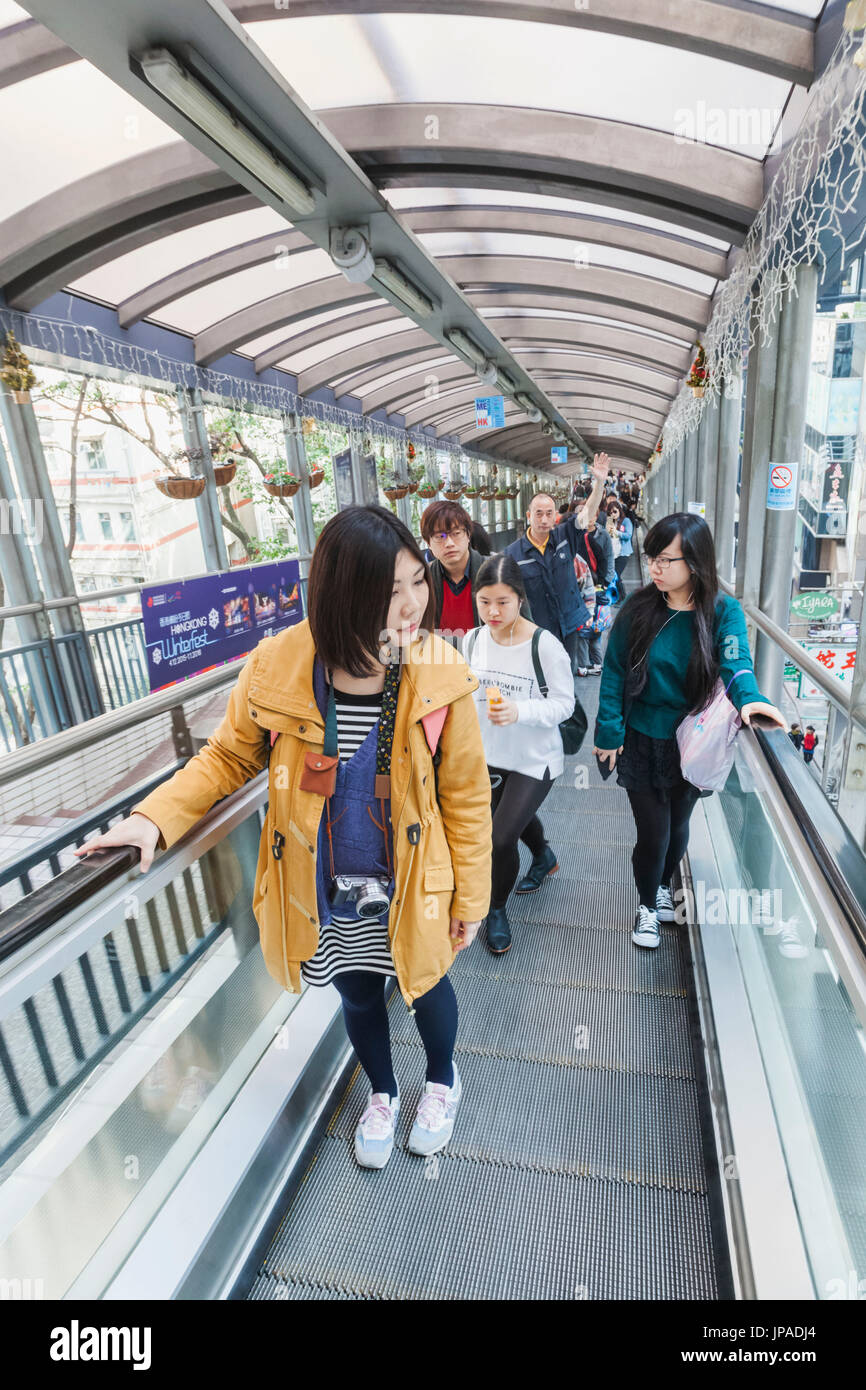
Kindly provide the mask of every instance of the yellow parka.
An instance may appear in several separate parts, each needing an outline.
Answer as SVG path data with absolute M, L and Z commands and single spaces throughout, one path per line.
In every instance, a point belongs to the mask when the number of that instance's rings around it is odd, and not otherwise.
M 405 653 L 396 712 L 391 769 L 391 818 L 394 845 L 395 887 L 389 918 L 391 949 L 400 990 L 408 1005 L 432 988 L 448 970 L 454 958 L 449 919 L 480 920 L 488 913 L 491 883 L 491 835 L 490 786 L 473 692 L 480 684 L 458 652 L 440 637 L 416 639 Z M 323 751 L 324 728 L 313 690 L 314 643 L 307 619 L 277 635 L 261 641 L 249 656 L 232 691 L 224 718 L 203 749 L 161 787 L 132 807 L 160 827 L 159 848 L 168 849 L 217 802 L 269 764 L 269 805 L 260 843 L 252 906 L 268 971 L 287 991 L 300 992 L 300 962 L 313 957 L 319 940 L 316 882 L 316 854 L 324 797 L 299 789 L 306 751 Z M 448 706 L 439 741 L 438 803 L 431 752 L 421 719 Z M 285 837 L 280 860 L 270 852 L 276 829 Z M 271 730 L 278 732 L 271 752 Z

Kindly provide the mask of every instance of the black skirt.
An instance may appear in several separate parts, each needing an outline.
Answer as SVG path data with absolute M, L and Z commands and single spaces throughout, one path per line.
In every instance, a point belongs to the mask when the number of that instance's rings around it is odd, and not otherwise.
M 675 735 L 664 739 L 654 738 L 627 725 L 622 751 L 617 760 L 617 783 L 627 790 L 641 792 L 652 791 L 661 803 L 689 791 L 700 795 L 711 795 L 713 792 L 700 792 L 682 776 L 679 746 Z

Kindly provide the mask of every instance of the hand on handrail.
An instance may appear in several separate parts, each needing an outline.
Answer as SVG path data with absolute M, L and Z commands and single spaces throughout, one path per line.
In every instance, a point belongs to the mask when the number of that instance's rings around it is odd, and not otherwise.
M 159 827 L 145 816 L 139 813 L 133 813 L 104 833 L 95 837 L 73 851 L 76 856 L 85 857 L 95 850 L 126 846 L 137 846 L 141 849 L 140 870 L 144 874 L 151 866 L 160 833 Z

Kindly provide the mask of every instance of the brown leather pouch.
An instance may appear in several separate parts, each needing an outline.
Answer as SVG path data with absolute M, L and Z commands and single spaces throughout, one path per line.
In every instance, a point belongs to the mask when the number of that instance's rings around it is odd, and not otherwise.
M 335 789 L 339 757 L 326 755 L 322 752 L 308 751 L 304 754 L 304 766 L 299 783 L 300 789 L 326 797 L 333 796 Z

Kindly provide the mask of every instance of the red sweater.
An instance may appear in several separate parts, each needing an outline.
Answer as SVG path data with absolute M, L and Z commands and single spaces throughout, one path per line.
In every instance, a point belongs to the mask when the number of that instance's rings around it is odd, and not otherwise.
M 468 581 L 459 594 L 455 595 L 446 577 L 443 583 L 443 600 L 440 626 L 442 630 L 463 634 L 473 630 L 474 626 L 472 603 L 472 585 Z

